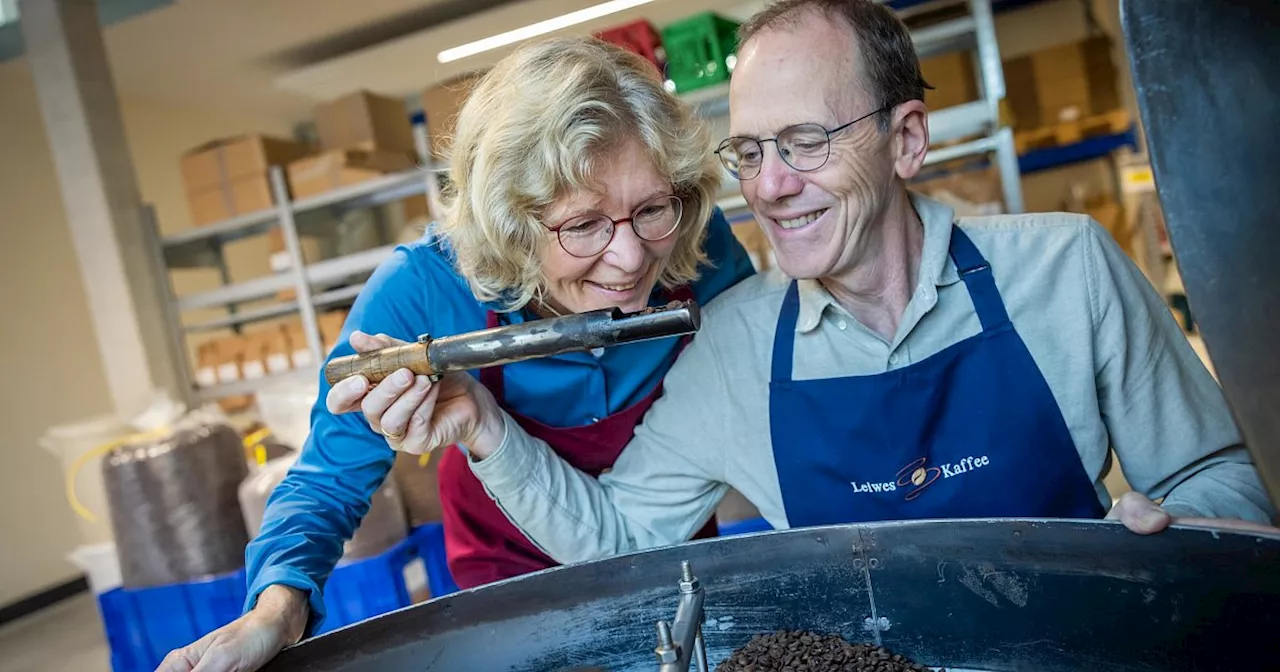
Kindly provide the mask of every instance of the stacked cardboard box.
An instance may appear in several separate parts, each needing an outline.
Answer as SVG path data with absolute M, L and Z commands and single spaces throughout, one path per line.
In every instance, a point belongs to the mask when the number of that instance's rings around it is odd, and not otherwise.
M 209 224 L 237 216 L 273 207 L 274 201 L 268 173 L 271 167 L 284 165 L 307 154 L 310 149 L 306 145 L 285 139 L 262 135 L 247 135 L 211 141 L 186 153 L 181 160 L 181 169 L 193 221 L 198 225 Z
M 935 111 L 977 100 L 979 96 L 979 89 L 971 51 L 964 51 L 931 57 L 920 61 L 921 71 L 926 82 L 934 88 L 925 92 L 925 102 L 929 109 Z
M 303 369 L 315 366 L 300 320 L 294 320 L 256 331 L 232 335 L 207 341 L 197 347 L 195 379 L 198 386 L 205 387 L 259 378 L 295 369 Z M 325 354 L 331 351 L 336 345 L 347 316 L 346 309 L 337 309 L 316 315 Z M 254 402 L 251 394 L 219 399 L 220 406 L 227 412 L 235 413 L 246 409 Z
M 414 163 L 415 150 L 412 129 L 407 111 L 402 101 L 362 90 L 318 106 L 314 114 L 322 152 L 291 162 L 288 169 L 293 196 L 302 199 L 392 173 L 410 169 Z
M 445 158 L 445 150 L 451 144 L 458 114 L 476 86 L 484 76 L 484 72 L 473 72 L 449 79 L 425 90 L 422 97 L 423 107 L 429 139 L 429 150 L 433 158 L 439 160 Z
M 1028 130 L 1109 112 L 1121 107 L 1115 68 L 1111 58 L 1111 41 L 1105 37 L 1093 37 L 1080 42 L 1058 46 L 1004 62 L 1004 70 L 1008 101 L 1016 130 Z
M 377 95 L 367 91 L 358 91 L 318 106 L 315 111 L 315 118 L 322 150 L 363 150 L 367 152 L 381 151 L 411 156 L 416 152 L 409 116 L 403 102 L 397 99 Z
M 379 150 L 368 151 L 359 149 L 334 149 L 290 163 L 288 167 L 289 180 L 294 197 L 300 199 L 316 196 L 335 189 L 352 185 L 387 174 L 408 170 L 414 166 L 409 154 Z

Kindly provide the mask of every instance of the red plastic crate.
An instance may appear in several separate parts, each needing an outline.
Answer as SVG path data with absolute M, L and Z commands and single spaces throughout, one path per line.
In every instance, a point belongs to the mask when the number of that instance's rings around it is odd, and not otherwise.
M 643 19 L 604 30 L 594 34 L 597 38 L 620 46 L 640 55 L 653 64 L 659 73 L 665 73 L 666 57 L 662 42 L 661 34 L 651 23 Z

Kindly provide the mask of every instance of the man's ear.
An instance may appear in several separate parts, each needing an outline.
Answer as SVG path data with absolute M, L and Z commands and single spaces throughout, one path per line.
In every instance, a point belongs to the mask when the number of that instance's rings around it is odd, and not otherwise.
M 923 166 L 929 146 L 929 132 L 927 118 L 927 109 L 922 100 L 911 100 L 896 106 L 892 112 L 891 132 L 893 133 L 892 144 L 897 175 L 904 180 L 909 180 L 917 175 Z

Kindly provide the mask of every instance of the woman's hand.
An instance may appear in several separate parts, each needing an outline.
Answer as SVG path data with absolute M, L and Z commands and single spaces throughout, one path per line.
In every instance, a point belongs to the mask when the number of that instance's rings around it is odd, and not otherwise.
M 296 589 L 280 585 L 272 585 L 262 592 L 254 608 L 238 619 L 206 635 L 188 646 L 170 652 L 157 668 L 157 672 L 252 672 L 262 667 L 287 646 L 301 640 L 309 610 L 306 594 Z
M 478 459 L 486 458 L 500 447 L 504 430 L 502 413 L 492 395 L 470 375 L 463 373 L 448 374 L 433 384 L 427 376 L 415 375 L 407 369 L 400 369 L 373 387 L 364 376 L 351 376 L 333 385 L 325 401 L 330 413 L 339 414 L 360 410 L 374 431 L 381 433 L 394 450 L 421 455 L 444 446 L 461 443 Z M 355 330 L 350 337 L 351 346 L 359 353 L 405 344 L 386 335 L 370 335 Z

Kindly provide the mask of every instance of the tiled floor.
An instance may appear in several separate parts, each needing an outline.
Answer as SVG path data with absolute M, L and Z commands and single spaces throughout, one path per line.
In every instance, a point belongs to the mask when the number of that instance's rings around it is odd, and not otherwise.
M 110 672 L 109 652 L 104 638 L 95 600 L 91 594 L 84 593 L 29 617 L 0 627 L 0 672 Z

